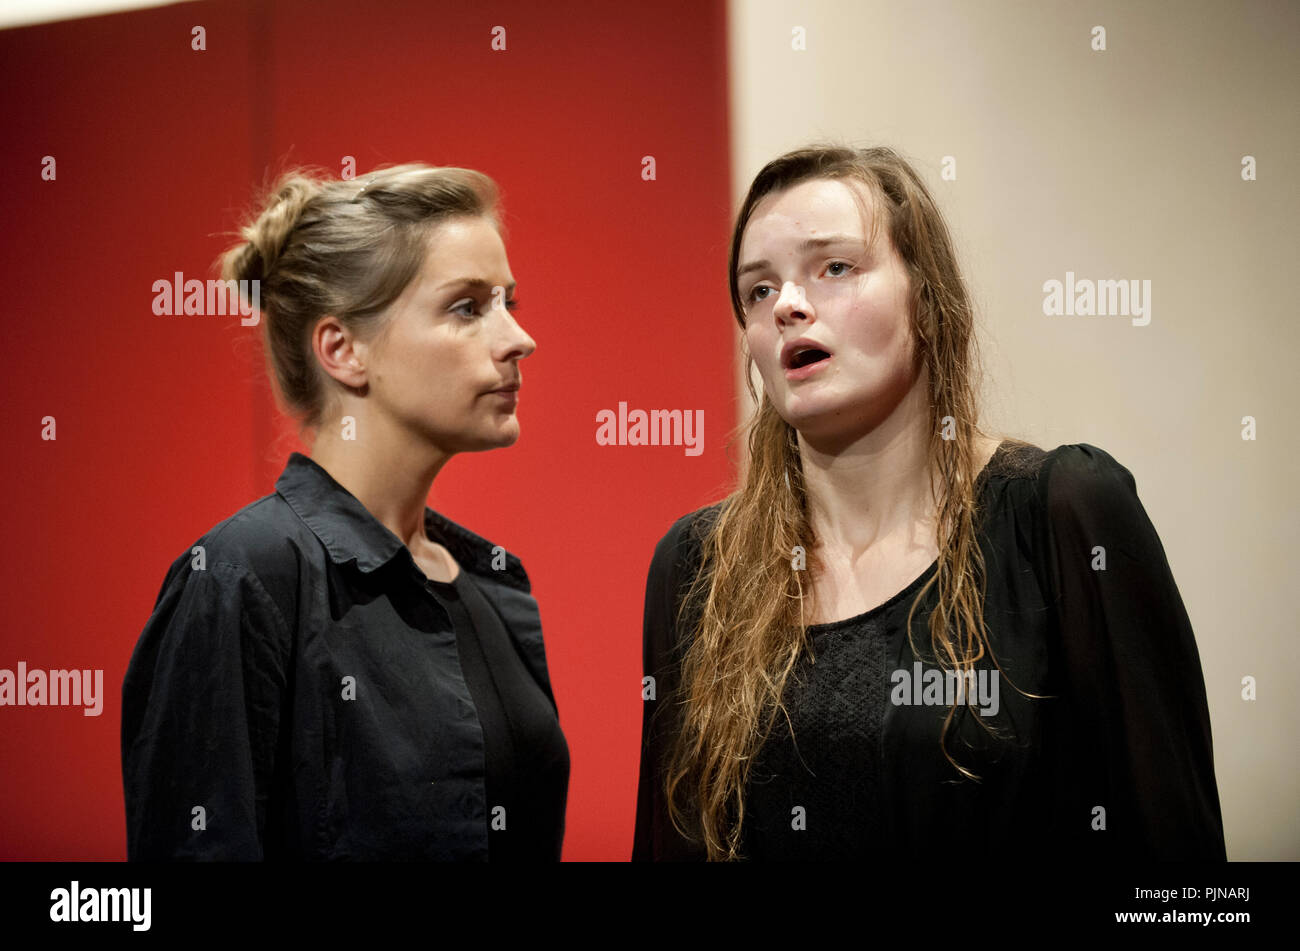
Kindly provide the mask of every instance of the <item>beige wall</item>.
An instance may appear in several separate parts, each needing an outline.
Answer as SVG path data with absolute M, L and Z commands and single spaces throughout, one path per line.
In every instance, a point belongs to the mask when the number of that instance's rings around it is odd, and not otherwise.
M 986 425 L 1048 447 L 1085 441 L 1103 448 L 1134 473 L 1141 499 L 1160 534 L 1196 632 L 1206 678 L 1229 859 L 1300 859 L 1297 689 L 1296 565 L 1298 454 L 1286 421 L 1297 404 L 1296 222 L 1300 217 L 1295 161 L 1300 152 L 1299 4 L 1284 2 L 807 2 L 730 2 L 735 205 L 761 165 L 784 150 L 828 137 L 859 146 L 889 144 L 915 163 L 947 216 L 979 313 L 984 355 Z M 1043 283 L 1075 278 L 1150 280 L 1150 323 L 1140 327 L 1124 317 L 1045 316 Z M 1242 157 L 1257 159 L 1257 181 L 1242 181 Z M 1257 678 L 1257 700 L 1242 700 L 1242 677 Z M 1242 440 L 1242 416 L 1257 420 L 1257 440 Z M 1091 49 L 1096 25 L 1106 28 L 1106 51 Z M 945 155 L 955 158 L 956 180 L 940 178 Z M 793 28 L 804 27 L 807 50 L 792 50 Z

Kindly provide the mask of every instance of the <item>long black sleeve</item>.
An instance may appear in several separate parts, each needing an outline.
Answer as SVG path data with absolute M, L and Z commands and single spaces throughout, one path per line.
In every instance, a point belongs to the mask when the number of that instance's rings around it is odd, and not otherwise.
M 666 758 L 676 725 L 672 715 L 680 677 L 678 652 L 679 644 L 677 614 L 685 586 L 690 584 L 698 557 L 699 543 L 695 534 L 697 515 L 680 518 L 657 544 L 648 574 L 643 623 L 643 676 L 654 678 L 654 699 L 643 700 L 642 744 L 632 861 L 699 861 L 707 857 L 702 845 L 685 838 L 675 829 L 669 816 L 664 787 Z
M 1076 799 L 1080 814 L 1070 819 L 1097 830 L 1096 806 L 1105 809 L 1105 831 L 1089 832 L 1096 855 L 1164 860 L 1225 860 L 1225 845 L 1214 767 L 1210 721 L 1201 663 L 1190 623 L 1159 538 L 1136 493 L 1134 477 L 1104 451 L 1087 445 L 1061 447 L 1039 483 L 1045 531 L 1044 547 L 1059 626 L 1067 700 L 1079 742 L 1077 775 L 1085 786 Z
M 213 563 L 195 570 L 184 559 L 172 569 L 134 653 L 123 683 L 121 735 L 129 860 L 262 860 L 269 798 L 291 640 L 275 606 L 253 574 L 233 564 Z

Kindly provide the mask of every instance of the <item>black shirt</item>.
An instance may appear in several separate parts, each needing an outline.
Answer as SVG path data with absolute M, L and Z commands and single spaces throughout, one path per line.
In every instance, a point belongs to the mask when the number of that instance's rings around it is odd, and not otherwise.
M 560 859 L 569 757 L 548 679 L 540 619 L 527 576 L 516 556 L 426 508 L 426 532 L 451 552 L 477 593 L 473 617 L 483 626 L 486 658 L 462 667 L 459 648 L 476 632 L 458 629 L 403 543 L 314 461 L 294 452 L 272 493 L 216 526 L 173 563 L 128 667 L 123 686 L 122 755 L 130 859 L 383 859 L 487 861 L 492 806 L 517 801 L 521 785 L 540 798 L 530 815 L 505 812 L 507 834 L 532 823 L 521 849 L 536 858 Z M 493 801 L 487 797 L 488 759 L 515 741 L 498 727 L 505 721 L 546 747 L 493 774 Z M 481 674 L 511 656 L 494 700 Z M 480 700 L 493 708 L 486 722 L 479 717 Z M 508 634 L 512 654 L 499 649 Z M 471 591 L 466 577 L 455 589 Z
M 755 759 L 746 795 L 741 851 L 749 859 L 930 858 L 942 860 L 956 849 L 973 858 L 1225 859 L 1205 686 L 1193 632 L 1156 532 L 1138 499 L 1132 475 L 1104 451 L 1083 443 L 1050 451 L 1003 442 L 977 481 L 978 535 L 987 575 L 984 615 L 993 652 L 1016 687 L 1054 699 L 1026 699 L 998 674 L 986 655 L 968 694 L 980 714 L 960 706 L 948 738 L 948 751 L 983 780 L 964 780 L 941 753 L 938 737 L 950 704 L 937 667 L 917 661 L 906 639 L 907 614 L 936 564 L 887 602 L 857 617 L 810 627 L 813 653 L 802 652 L 783 695 L 792 725 L 780 715 Z M 656 700 L 645 702 L 634 860 L 701 860 L 706 851 L 674 830 L 666 809 L 663 766 L 676 721 L 678 667 L 697 617 L 689 609 L 681 630 L 672 618 L 700 563 L 700 537 L 720 507 L 713 506 L 679 519 L 659 543 L 649 572 L 645 610 L 644 673 L 656 677 Z M 912 620 L 916 644 L 929 653 L 928 618 L 937 598 L 932 586 Z M 1007 738 L 995 741 L 974 721 L 977 715 Z
M 567 746 L 555 716 L 553 704 L 528 671 L 523 660 L 473 576 L 462 570 L 452 583 L 428 582 L 453 619 L 462 669 L 483 728 L 485 752 L 485 788 L 489 819 L 490 860 L 494 862 L 551 860 L 557 857 L 556 829 L 563 826 L 567 784 L 537 779 L 567 777 L 569 766 Z

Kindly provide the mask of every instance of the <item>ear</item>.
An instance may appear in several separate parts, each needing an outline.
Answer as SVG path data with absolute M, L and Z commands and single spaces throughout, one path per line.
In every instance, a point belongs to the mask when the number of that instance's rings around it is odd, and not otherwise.
M 318 320 L 312 331 L 310 345 L 315 358 L 325 373 L 351 388 L 361 388 L 367 384 L 366 349 L 334 315 L 326 315 Z

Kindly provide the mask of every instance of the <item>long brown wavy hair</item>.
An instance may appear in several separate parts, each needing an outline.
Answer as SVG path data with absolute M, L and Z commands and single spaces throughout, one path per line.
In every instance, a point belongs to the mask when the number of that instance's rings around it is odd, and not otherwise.
M 758 407 L 748 426 L 749 462 L 738 489 L 721 503 L 702 537 L 701 565 L 682 604 L 679 622 L 693 629 L 681 666 L 680 723 L 669 759 L 666 782 L 670 816 L 681 834 L 703 839 L 710 860 L 738 858 L 750 766 L 780 711 L 786 682 L 802 651 L 811 649 L 804 622 L 806 593 L 793 561 L 797 547 L 803 549 L 810 578 L 820 570 L 795 429 L 783 420 L 765 394 L 755 394 L 751 372 L 745 376 Z M 936 482 L 938 569 L 920 591 L 908 614 L 908 639 L 915 653 L 911 619 L 928 592 L 937 585 L 937 604 L 929 618 L 931 648 L 938 665 L 966 673 L 990 649 L 983 618 L 984 563 L 976 538 L 977 410 L 972 306 L 943 217 L 921 179 L 907 162 L 888 147 L 860 149 L 825 144 L 792 151 L 768 163 L 755 178 L 737 216 L 730 246 L 729 277 L 732 310 L 743 331 L 746 315 L 736 276 L 741 241 L 756 206 L 763 198 L 809 180 L 830 179 L 861 183 L 874 201 L 874 215 L 853 188 L 874 242 L 883 223 L 911 278 L 910 312 L 919 363 L 928 371 L 931 434 L 928 462 Z M 954 703 L 944 722 L 939 744 L 946 758 L 963 776 L 979 780 L 948 753 L 947 738 L 958 704 Z M 950 438 L 944 438 L 944 417 L 951 417 Z

